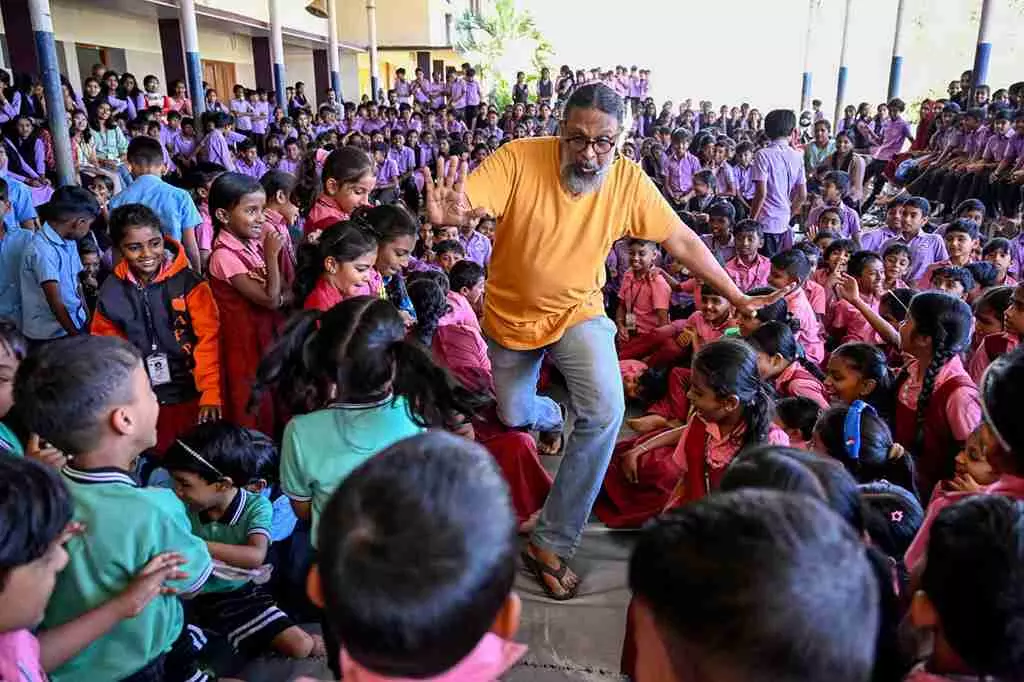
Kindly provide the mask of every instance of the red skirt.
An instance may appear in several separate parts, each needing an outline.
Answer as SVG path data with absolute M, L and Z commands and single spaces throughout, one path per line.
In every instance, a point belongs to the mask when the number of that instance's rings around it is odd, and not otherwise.
M 511 498 L 519 523 L 523 523 L 543 507 L 552 485 L 552 477 L 543 466 L 538 455 L 534 438 L 528 433 L 508 429 L 495 420 L 474 422 L 474 428 L 478 442 L 486 448 L 494 458 L 509 486 Z
M 199 408 L 199 398 L 183 403 L 161 405 L 157 425 L 157 443 L 154 450 L 161 457 L 174 441 L 184 433 L 195 427 L 198 422 Z
M 611 463 L 606 473 L 602 490 L 593 510 L 601 521 L 611 528 L 637 528 L 664 510 L 683 473 L 673 458 L 675 445 L 653 448 L 639 459 L 637 470 L 637 483 L 627 481 L 621 469 L 622 456 L 629 450 L 665 432 L 662 430 L 617 443 Z
M 690 386 L 691 369 L 682 367 L 675 367 L 669 371 L 667 394 L 648 408 L 647 413 L 661 416 L 667 419 L 674 419 L 685 423 L 688 419 L 690 407 L 687 394 Z

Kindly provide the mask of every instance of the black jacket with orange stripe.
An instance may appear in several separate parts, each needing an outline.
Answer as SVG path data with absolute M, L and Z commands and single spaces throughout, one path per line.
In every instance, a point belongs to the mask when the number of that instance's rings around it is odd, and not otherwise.
M 221 386 L 219 344 L 219 313 L 209 285 L 190 269 L 181 244 L 165 236 L 165 248 L 171 260 L 148 285 L 140 285 L 130 274 L 127 263 L 122 260 L 100 288 L 97 306 L 90 328 L 92 334 L 124 337 L 140 350 L 144 358 L 158 352 L 167 356 L 171 382 L 153 387 L 160 404 L 179 404 L 199 397 L 201 406 L 221 406 Z

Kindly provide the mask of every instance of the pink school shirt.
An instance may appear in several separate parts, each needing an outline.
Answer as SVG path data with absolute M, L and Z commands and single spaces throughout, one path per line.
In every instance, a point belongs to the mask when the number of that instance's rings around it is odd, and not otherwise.
M 447 671 L 429 678 L 408 678 L 390 677 L 373 672 L 363 667 L 349 656 L 345 650 L 341 651 L 341 662 L 342 678 L 348 682 L 490 682 L 498 680 L 527 652 L 527 646 L 504 640 L 491 633 L 487 633 L 468 656 Z
M 864 316 L 850 302 L 843 300 L 837 300 L 834 306 L 830 329 L 843 332 L 841 343 L 860 342 L 876 345 L 883 342 L 881 337 Z M 877 313 L 880 300 L 876 297 L 861 295 L 862 300 L 867 304 L 869 308 Z
M 767 280 L 771 267 L 769 259 L 759 254 L 751 264 L 744 264 L 738 255 L 725 264 L 725 270 L 741 290 L 745 292 L 755 288 L 767 286 Z
M 741 425 L 728 434 L 722 435 L 716 423 L 707 423 L 699 414 L 695 414 L 693 418 L 705 422 L 706 428 L 706 461 L 711 469 L 720 469 L 726 467 L 741 449 L 745 448 L 743 436 L 746 427 Z M 691 422 L 682 431 L 672 458 L 684 473 L 687 469 L 687 459 L 685 449 L 686 440 Z M 789 446 L 790 442 L 787 434 L 776 425 L 772 424 L 767 435 L 767 444 L 781 446 Z
M 679 332 L 689 328 L 694 334 L 694 340 L 692 346 L 694 354 L 704 346 L 722 337 L 725 331 L 734 321 L 730 318 L 716 327 L 704 317 L 703 311 L 697 311 L 684 320 L 676 321 L 671 324 Z
M 985 371 L 994 358 L 991 358 L 987 350 L 985 341 L 989 336 L 985 336 L 977 346 L 977 347 L 971 354 L 968 361 L 968 372 L 973 380 L 979 384 Z M 1007 352 L 1014 349 L 1019 343 L 1019 339 L 1016 335 L 1009 332 L 1001 332 L 1001 334 L 1007 338 Z
M 195 234 L 199 250 L 208 251 L 212 250 L 213 236 L 213 228 L 211 216 L 209 212 L 208 203 L 205 201 L 198 206 L 198 210 L 202 219 L 201 223 L 195 229 Z
M 48 679 L 40 661 L 40 651 L 38 642 L 30 631 L 23 629 L 0 633 L 0 680 L 15 682 L 44 682 Z
M 214 242 L 214 247 L 220 244 L 227 248 L 214 249 L 209 261 L 208 268 L 210 276 L 228 282 L 233 276 L 252 273 L 257 277 L 265 277 L 266 271 L 266 264 L 264 259 L 262 242 L 258 240 L 249 240 L 243 241 L 226 229 L 222 229 L 218 234 Z
M 321 277 L 314 288 L 306 298 L 303 304 L 303 308 L 307 310 L 313 309 L 323 311 L 327 311 L 343 301 L 345 297 L 329 282 Z
M 815 314 L 819 316 L 824 316 L 826 309 L 826 303 L 827 299 L 824 287 L 809 278 L 803 283 L 802 288 L 810 303 Z
M 321 195 L 316 201 L 311 209 L 304 226 L 304 234 L 307 235 L 317 230 L 323 230 L 337 222 L 348 220 L 350 215 L 341 210 L 335 202 L 325 195 Z
M 945 412 L 954 439 L 963 443 L 981 421 L 981 409 L 977 387 L 972 385 L 959 388 L 950 394 Z M 906 366 L 909 376 L 898 391 L 898 400 L 906 407 L 912 410 L 916 410 L 921 388 L 922 376 L 926 368 L 920 368 L 917 359 L 911 359 Z M 944 383 L 955 376 L 969 377 L 959 356 L 955 356 L 938 372 L 934 385 L 934 392 Z
M 822 383 L 815 378 L 793 378 L 802 365 L 798 361 L 794 361 L 776 377 L 774 381 L 779 397 L 805 397 L 815 402 L 824 409 L 829 408 L 829 401 Z M 780 390 L 784 385 L 785 391 Z
M 800 329 L 796 334 L 797 341 L 801 344 L 808 359 L 816 365 L 820 365 L 826 355 L 819 322 L 812 307 L 803 290 L 799 288 L 785 297 L 789 312 L 800 324 Z
M 447 300 L 451 309 L 440 319 L 439 326 L 454 325 L 461 325 L 471 327 L 480 330 L 480 326 L 479 321 L 468 300 L 460 293 L 450 291 L 447 295 Z
M 637 332 L 641 334 L 649 333 L 659 326 L 657 311 L 661 310 L 668 311 L 670 303 L 671 290 L 667 282 L 660 275 L 650 272 L 638 277 L 634 271 L 631 269 L 624 274 L 619 292 L 619 299 L 627 314 L 631 313 L 635 316 Z

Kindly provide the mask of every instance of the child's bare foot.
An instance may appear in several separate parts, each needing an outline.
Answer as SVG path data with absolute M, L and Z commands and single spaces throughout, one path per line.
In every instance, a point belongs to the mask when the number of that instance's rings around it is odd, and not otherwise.
M 627 426 L 636 433 L 645 434 L 661 428 L 665 428 L 668 424 L 668 420 L 659 415 L 645 415 L 641 417 L 628 419 L 626 422 Z
M 296 659 L 325 656 L 326 652 L 323 638 L 319 635 L 310 634 L 298 626 L 293 625 L 276 636 L 271 643 L 272 648 L 282 655 Z

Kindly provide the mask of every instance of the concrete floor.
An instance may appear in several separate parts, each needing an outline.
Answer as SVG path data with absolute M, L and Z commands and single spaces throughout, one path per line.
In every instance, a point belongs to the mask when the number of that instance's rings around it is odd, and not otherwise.
M 522 623 L 517 639 L 530 647 L 522 661 L 502 679 L 508 682 L 608 682 L 628 679 L 618 673 L 629 593 L 627 585 L 627 567 L 635 531 L 612 531 L 593 518 L 586 528 L 580 547 L 572 563 L 573 569 L 584 579 L 578 597 L 568 602 L 556 602 L 545 597 L 541 588 L 521 566 L 514 586 L 523 601 Z M 249 682 L 278 682 L 291 681 L 304 676 L 317 680 L 330 680 L 331 676 L 322 661 L 292 661 L 268 658 L 255 661 L 237 677 Z M 545 465 L 554 474 L 561 458 L 544 458 Z M 559 401 L 563 395 L 556 389 L 552 392 Z

